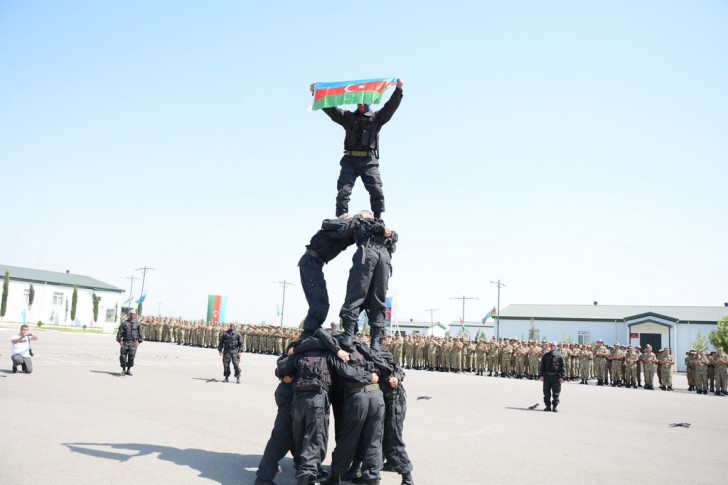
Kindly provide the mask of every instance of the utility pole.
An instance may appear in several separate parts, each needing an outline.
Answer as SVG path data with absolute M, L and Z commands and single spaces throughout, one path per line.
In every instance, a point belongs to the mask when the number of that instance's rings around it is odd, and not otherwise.
M 123 277 L 130 280 L 130 285 L 129 300 L 133 299 L 133 288 L 134 280 L 136 280 L 140 279 L 136 277 L 132 275 L 132 276 Z
M 146 268 L 146 264 L 143 268 L 137 268 L 136 271 L 142 271 L 143 274 L 142 279 L 142 286 L 140 296 L 141 299 L 144 295 L 144 287 L 146 272 L 149 271 L 155 270 L 155 268 L 147 267 Z M 142 302 L 139 302 L 137 309 L 140 317 L 142 314 Z
M 438 309 L 434 309 L 433 308 L 425 310 L 426 312 L 430 312 L 431 316 L 431 325 L 434 325 L 433 313 L 436 311 L 438 311 Z
M 499 340 L 500 313 L 500 291 L 501 287 L 506 287 L 506 285 L 500 281 L 500 279 L 496 281 L 491 281 L 491 283 L 496 285 L 498 289 L 497 304 L 496 327 L 496 340 Z
M 280 327 L 283 327 L 283 319 L 285 302 L 285 298 L 286 286 L 291 285 L 289 286 L 293 286 L 293 283 L 288 282 L 286 280 L 282 281 L 273 282 L 276 283 L 281 284 L 283 287 L 283 295 L 282 299 L 281 312 Z
M 462 307 L 463 305 L 462 312 L 462 323 L 464 326 L 465 320 L 465 301 L 468 300 L 476 300 L 479 298 L 471 297 L 467 297 L 464 296 L 460 297 L 453 297 L 449 299 L 453 299 L 462 300 Z

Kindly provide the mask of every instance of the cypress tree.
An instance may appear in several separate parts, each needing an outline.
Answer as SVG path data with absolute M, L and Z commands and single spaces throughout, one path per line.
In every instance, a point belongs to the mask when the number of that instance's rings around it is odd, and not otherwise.
M 9 272 L 7 269 L 5 272 L 3 286 L 2 295 L 0 305 L 0 317 L 4 317 L 6 313 L 7 305 L 8 290 L 9 282 Z
M 77 306 L 77 298 L 78 296 L 77 291 L 77 287 L 75 284 L 73 287 L 72 301 L 71 304 L 71 318 L 72 322 L 75 321 Z

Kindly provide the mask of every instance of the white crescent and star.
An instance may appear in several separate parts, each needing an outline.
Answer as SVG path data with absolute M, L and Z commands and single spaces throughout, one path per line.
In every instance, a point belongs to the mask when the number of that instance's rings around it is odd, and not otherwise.
M 350 85 L 346 86 L 344 91 L 347 92 L 352 92 L 352 88 L 354 91 L 358 90 L 362 90 L 366 87 L 365 86 L 364 84 L 360 84 L 358 85 Z

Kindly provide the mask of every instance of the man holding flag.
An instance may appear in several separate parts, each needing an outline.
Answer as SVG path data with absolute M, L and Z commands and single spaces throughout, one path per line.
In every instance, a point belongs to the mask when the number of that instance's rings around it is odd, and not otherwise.
M 371 211 L 378 220 L 384 210 L 384 198 L 379 170 L 379 156 L 378 135 L 382 126 L 389 121 L 398 107 L 403 96 L 402 91 L 403 84 L 400 78 L 396 78 L 396 88 L 390 98 L 380 110 L 375 112 L 370 109 L 370 103 L 378 103 L 383 90 L 395 83 L 394 78 L 385 78 L 331 83 L 312 83 L 310 89 L 314 99 L 313 109 L 322 109 L 335 122 L 345 128 L 344 155 L 340 162 L 341 169 L 337 184 L 336 217 L 348 212 L 348 204 L 352 190 L 357 177 L 361 178 L 370 196 Z M 357 111 L 342 111 L 338 105 L 357 103 Z

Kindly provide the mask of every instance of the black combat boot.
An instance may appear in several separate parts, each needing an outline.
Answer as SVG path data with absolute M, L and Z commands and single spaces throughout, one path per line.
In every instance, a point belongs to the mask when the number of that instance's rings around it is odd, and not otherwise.
M 126 375 L 129 376 L 133 376 L 132 372 L 131 371 L 131 367 L 128 367 L 126 371 Z
M 372 326 L 371 331 L 370 346 L 373 350 L 380 351 L 382 350 L 380 340 L 381 328 Z
M 258 477 L 256 477 L 256 479 L 254 483 L 254 485 L 276 485 L 274 481 L 272 480 L 265 479 Z
M 401 485 L 414 485 L 414 482 L 410 471 L 402 474 L 402 480 Z
M 491 372 L 493 371 L 489 372 L 488 376 L 490 376 L 488 377 L 492 376 L 493 372 Z
M 559 412 L 557 408 L 558 404 L 554 404 L 552 410 L 555 413 Z
M 298 477 L 296 483 L 296 485 L 309 485 L 311 482 L 311 477 L 307 475 L 303 475 L 305 476 Z
M 340 485 L 340 481 L 338 473 L 337 473 L 332 470 L 330 477 L 323 482 L 322 481 L 322 485 Z
M 346 481 L 352 481 L 360 476 L 360 469 L 361 463 L 354 462 L 347 471 L 343 474 L 341 478 Z
M 545 412 L 549 412 L 553 410 L 552 409 L 551 406 L 547 404 L 545 408 L 544 409 Z

